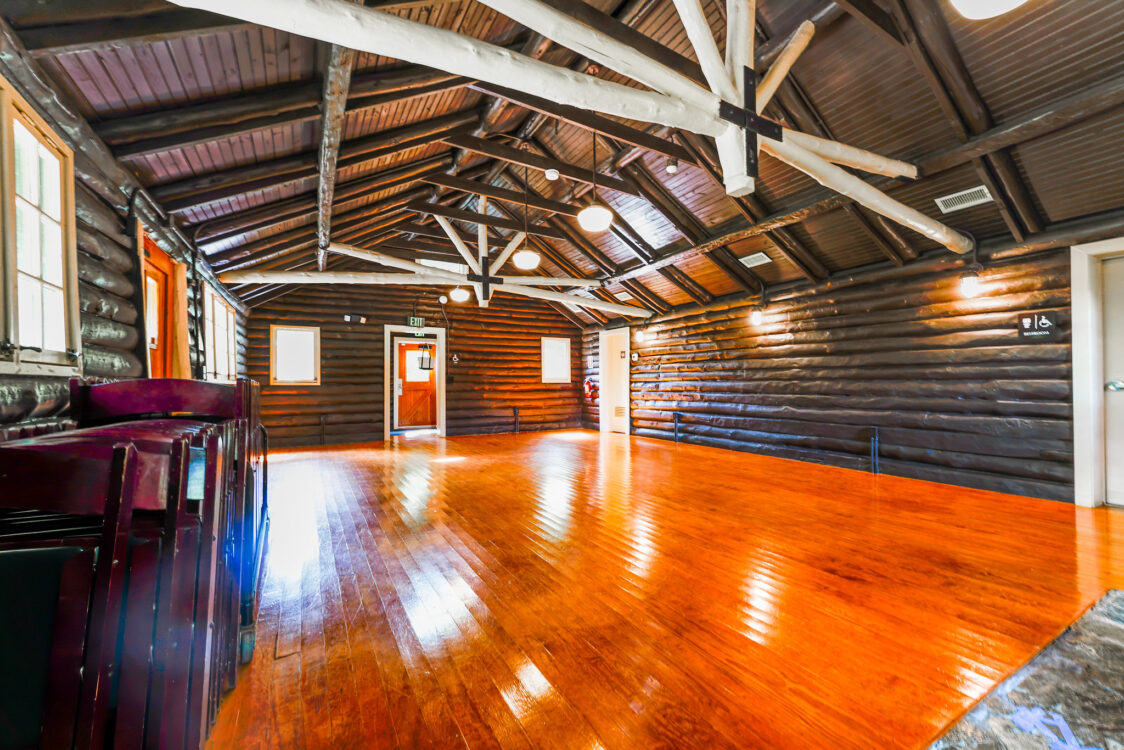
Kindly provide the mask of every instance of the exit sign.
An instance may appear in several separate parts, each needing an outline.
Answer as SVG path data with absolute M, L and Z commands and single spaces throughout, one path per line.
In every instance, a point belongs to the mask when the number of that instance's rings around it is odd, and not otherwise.
M 409 316 L 407 320 L 407 324 L 412 327 L 420 328 L 425 326 L 425 319 L 422 317 L 413 316 Z

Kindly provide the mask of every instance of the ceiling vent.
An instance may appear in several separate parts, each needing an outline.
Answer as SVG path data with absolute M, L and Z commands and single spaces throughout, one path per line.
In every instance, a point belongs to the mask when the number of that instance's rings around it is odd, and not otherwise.
M 634 299 L 632 295 L 624 291 L 619 292 L 615 292 L 613 296 L 618 300 L 624 302 L 630 301 Z
M 935 202 L 942 212 L 946 214 L 991 202 L 993 199 L 986 186 L 980 185 L 973 188 L 936 198 Z
M 757 252 L 740 258 L 740 262 L 747 268 L 751 268 L 767 264 L 772 262 L 770 258 L 763 252 Z

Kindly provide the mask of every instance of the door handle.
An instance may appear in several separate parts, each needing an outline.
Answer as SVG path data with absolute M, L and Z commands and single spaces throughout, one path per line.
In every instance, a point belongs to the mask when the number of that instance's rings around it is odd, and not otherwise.
M 1124 391 L 1124 381 L 1120 380 L 1112 380 L 1105 384 L 1105 391 L 1115 392 Z

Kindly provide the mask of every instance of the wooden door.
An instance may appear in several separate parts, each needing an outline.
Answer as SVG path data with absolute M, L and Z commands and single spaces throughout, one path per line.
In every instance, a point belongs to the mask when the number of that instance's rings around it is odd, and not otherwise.
M 602 429 L 606 431 L 629 434 L 630 363 L 629 359 L 629 328 L 605 332 L 600 349 L 602 381 L 600 392 L 600 402 Z
M 437 370 L 436 343 L 420 341 L 418 342 L 397 342 L 397 348 L 395 428 L 423 428 L 436 426 L 436 416 L 437 400 L 435 374 Z M 428 355 L 431 362 L 431 369 L 423 369 L 421 366 L 423 355 Z
M 144 269 L 146 350 L 147 354 L 149 377 L 156 378 L 170 377 L 172 368 L 172 318 L 174 294 L 174 262 L 145 235 L 143 245 L 145 262 Z
M 1107 502 L 1116 505 L 1124 505 L 1124 257 L 1104 261 L 1103 268 L 1104 331 L 1105 397 L 1105 422 L 1106 488 Z

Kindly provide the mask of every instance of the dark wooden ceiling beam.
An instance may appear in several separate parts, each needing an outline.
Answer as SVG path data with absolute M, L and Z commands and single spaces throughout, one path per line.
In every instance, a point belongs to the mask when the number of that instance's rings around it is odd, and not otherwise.
M 238 196 L 317 176 L 318 150 L 304 152 L 268 161 L 205 174 L 155 186 L 151 190 L 167 211 L 177 213 Z M 477 115 L 475 109 L 458 112 L 367 136 L 343 141 L 340 151 L 339 168 L 351 167 L 430 143 L 444 135 L 453 133 L 476 121 Z
M 783 32 L 755 46 L 755 69 L 759 72 L 764 72 L 776 59 L 791 40 L 804 20 L 811 21 L 816 27 L 817 36 L 821 35 L 824 31 L 840 18 L 846 15 L 846 11 L 833 0 L 827 0 L 816 7 L 804 18 L 796 20 Z
M 837 4 L 866 26 L 878 36 L 892 43 L 900 45 L 904 43 L 903 37 L 892 16 L 884 10 L 872 0 L 834 0 Z
M 691 156 L 678 144 L 589 111 L 553 102 L 547 99 L 488 83 L 477 82 L 470 85 L 471 88 L 485 94 L 501 98 L 525 108 L 571 124 L 585 130 L 596 132 L 613 139 L 643 149 L 675 158 L 687 163 L 692 163 Z
M 674 265 L 661 268 L 658 272 L 691 298 L 695 302 L 699 304 L 705 304 L 711 301 L 714 297 L 710 292 L 680 269 Z
M 39 57 L 77 51 L 102 50 L 168 41 L 217 31 L 249 27 L 250 25 L 229 17 L 199 10 L 169 7 L 165 5 L 163 10 L 145 15 L 114 18 L 111 22 L 104 20 L 50 23 L 38 26 L 16 26 L 17 34 L 32 55 Z
M 435 215 L 458 221 L 475 224 L 482 224 L 488 227 L 513 231 L 523 231 L 523 224 L 510 219 L 469 211 L 440 204 L 421 200 L 414 200 L 407 204 L 406 208 L 417 213 Z M 527 230 L 529 234 L 560 239 L 565 238 L 555 227 L 533 223 L 528 223 Z
M 421 181 L 458 191 L 475 194 L 510 203 L 521 205 L 526 201 L 529 206 L 554 213 L 576 216 L 580 208 L 570 204 L 545 198 L 538 195 L 511 190 L 494 185 L 447 174 L 434 174 L 423 178 Z
M 638 280 L 627 280 L 620 285 L 645 306 L 660 314 L 669 311 L 674 308 L 668 301 L 664 299 Z
M 967 140 L 963 144 L 938 155 L 928 157 L 918 164 L 922 175 L 929 176 L 970 162 L 974 159 L 1053 133 L 1124 105 L 1124 76 L 1117 76 L 1080 92 L 1066 96 L 1028 113 L 1011 119 Z
M 304 194 L 254 207 L 195 225 L 192 230 L 197 243 L 215 243 L 234 236 L 291 220 L 300 216 L 311 216 L 317 214 L 319 207 L 318 199 L 311 190 Z M 333 206 L 337 208 L 366 194 L 412 183 L 429 173 L 447 168 L 451 161 L 449 155 L 445 154 L 367 175 L 340 183 L 338 192 L 334 195 Z M 419 190 L 410 194 L 421 196 L 425 193 Z
M 589 184 L 593 183 L 593 172 L 588 168 L 581 167 L 538 155 L 527 150 L 512 147 L 466 134 L 458 134 L 453 136 L 443 137 L 443 141 L 455 147 L 477 152 L 498 160 L 539 170 L 556 169 L 560 175 L 568 179 Z M 636 187 L 628 182 L 609 175 L 598 175 L 597 184 L 605 188 L 633 195 L 637 194 Z
M 239 95 L 196 104 L 190 104 L 138 114 L 121 116 L 94 123 L 94 130 L 108 143 L 115 146 L 127 143 L 164 137 L 198 129 L 235 124 L 311 107 L 319 107 L 322 88 L 318 83 L 300 82 L 255 89 Z M 355 74 L 349 94 L 349 102 L 358 103 L 371 96 L 400 93 L 449 82 L 459 83 L 464 80 L 450 74 L 420 66 L 408 66 L 399 68 Z
M 327 259 L 327 249 L 331 239 L 331 228 L 334 194 L 337 175 L 337 165 L 352 71 L 357 56 L 354 50 L 333 44 L 330 50 L 323 81 L 323 93 L 321 101 L 321 121 L 318 168 L 317 214 L 317 235 L 318 241 L 317 262 L 319 270 L 324 270 Z
M 961 140 L 966 141 L 991 129 L 993 121 L 986 105 L 971 79 L 956 47 L 942 9 L 934 0 L 892 0 L 891 6 L 906 42 L 907 50 Z M 988 155 L 972 160 L 977 172 L 992 194 L 1009 229 L 1017 240 L 1041 230 L 1043 223 L 1028 188 L 1019 175 L 1010 153 L 1005 150 L 996 150 Z

